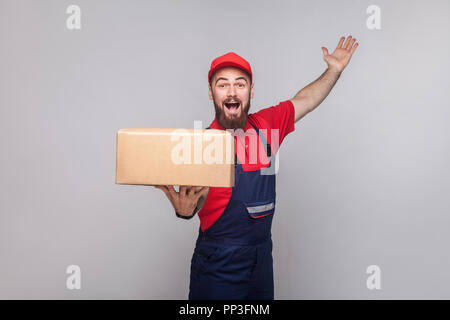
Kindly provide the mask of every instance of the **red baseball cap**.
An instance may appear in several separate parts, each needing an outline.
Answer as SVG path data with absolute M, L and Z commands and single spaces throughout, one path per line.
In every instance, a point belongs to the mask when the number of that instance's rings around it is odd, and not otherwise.
M 247 72 L 250 77 L 251 82 L 252 80 L 252 72 L 250 64 L 246 60 L 240 56 L 233 52 L 230 52 L 226 54 L 218 57 L 212 61 L 210 69 L 208 75 L 208 82 L 210 82 L 211 78 L 215 71 L 221 68 L 226 67 L 235 67 Z

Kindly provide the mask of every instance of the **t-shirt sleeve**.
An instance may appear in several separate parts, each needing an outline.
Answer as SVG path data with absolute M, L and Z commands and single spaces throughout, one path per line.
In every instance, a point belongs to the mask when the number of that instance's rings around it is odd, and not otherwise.
M 295 110 L 293 104 L 289 99 L 285 101 L 281 102 L 277 105 L 263 109 L 254 114 L 254 115 L 262 120 L 263 127 L 265 122 L 268 127 L 270 127 L 266 129 L 279 129 L 279 146 L 285 137 L 291 132 L 295 130 L 294 120 L 295 116 Z

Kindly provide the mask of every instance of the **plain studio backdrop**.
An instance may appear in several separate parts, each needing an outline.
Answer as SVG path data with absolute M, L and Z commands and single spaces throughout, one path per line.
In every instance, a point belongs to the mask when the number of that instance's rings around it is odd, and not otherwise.
M 250 113 L 291 98 L 326 70 L 321 47 L 334 50 L 341 36 L 353 35 L 360 45 L 330 95 L 317 109 L 298 122 L 280 149 L 280 167 L 277 179 L 277 207 L 273 223 L 275 299 L 351 299 L 450 298 L 450 216 L 450 150 L 449 107 L 450 1 L 136 1 L 26 1 L 0 0 L 0 124 L 2 128 L 0 170 L 0 298 L 49 299 L 187 299 L 190 263 L 199 226 L 198 216 L 188 221 L 178 219 L 163 192 L 152 187 L 115 185 L 116 131 L 121 128 L 144 127 L 193 128 L 195 120 L 201 120 L 206 128 L 214 118 L 214 109 L 207 92 L 207 74 L 212 59 L 232 50 L 249 60 L 254 71 L 255 91 Z M 81 290 L 69 290 L 66 285 L 68 265 L 81 267 Z M 377 265 L 381 271 L 381 289 L 367 289 L 367 267 Z M 71 14 L 65 11 L 74 3 L 81 9 L 81 29 L 70 29 L 65 25 Z M 368 29 L 368 6 L 375 5 L 380 9 L 381 29 Z

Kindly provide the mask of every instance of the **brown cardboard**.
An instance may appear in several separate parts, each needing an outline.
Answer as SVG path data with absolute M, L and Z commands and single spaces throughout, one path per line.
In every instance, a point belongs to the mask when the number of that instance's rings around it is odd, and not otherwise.
M 234 139 L 231 133 L 224 130 L 208 129 L 210 130 L 196 129 L 148 128 L 132 128 L 128 129 L 121 129 L 117 132 L 116 141 L 116 184 L 148 185 L 177 185 L 223 187 L 234 187 Z

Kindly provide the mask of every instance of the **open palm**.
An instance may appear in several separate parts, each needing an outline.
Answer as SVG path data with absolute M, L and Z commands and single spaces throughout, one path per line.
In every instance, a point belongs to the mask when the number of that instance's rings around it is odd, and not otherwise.
M 323 55 L 324 53 L 323 59 L 328 63 L 328 67 L 339 72 L 342 72 L 349 62 L 352 55 L 355 51 L 358 46 L 357 42 L 355 43 L 356 39 L 349 36 L 345 41 L 345 37 L 341 37 L 341 38 L 336 48 L 332 54 L 329 53 L 326 47 L 322 47 Z

